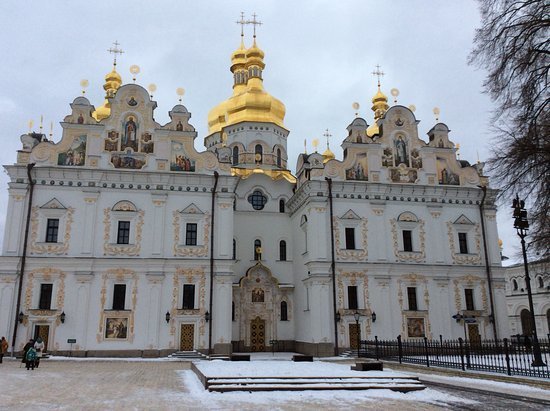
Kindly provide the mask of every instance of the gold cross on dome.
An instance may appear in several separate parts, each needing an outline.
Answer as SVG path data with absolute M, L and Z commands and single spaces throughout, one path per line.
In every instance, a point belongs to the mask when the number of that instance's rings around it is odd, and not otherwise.
M 254 13 L 253 14 L 252 13 L 253 19 L 247 21 L 247 24 L 252 24 L 253 26 L 253 37 L 256 38 L 256 26 L 258 25 L 262 25 L 262 22 L 256 19 L 257 15 Z
M 116 41 L 113 43 L 114 47 L 109 48 L 108 51 L 109 53 L 114 54 L 114 64 L 116 67 L 116 62 L 117 54 L 122 54 L 125 52 L 121 49 L 117 47 L 121 44 L 117 42 L 119 41 L 114 40 Z
M 329 138 L 333 136 L 329 133 L 329 131 L 328 127 L 323 135 L 325 138 L 326 136 L 327 144 L 327 148 L 329 148 Z
M 378 85 L 380 88 L 380 78 L 386 74 L 379 69 L 381 69 L 380 65 L 377 64 L 376 66 L 376 70 L 371 73 L 376 76 L 377 76 L 378 81 Z
M 244 18 L 244 12 L 241 12 L 241 18 L 238 22 L 237 20 L 236 23 L 241 25 L 241 37 L 244 37 L 244 25 L 249 23 Z

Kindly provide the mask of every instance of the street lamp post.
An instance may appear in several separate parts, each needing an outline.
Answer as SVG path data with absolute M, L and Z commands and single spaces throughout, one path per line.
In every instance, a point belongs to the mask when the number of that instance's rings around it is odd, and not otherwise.
M 514 221 L 514 228 L 516 228 L 517 233 L 521 240 L 522 250 L 524 262 L 525 278 L 528 297 L 530 314 L 532 326 L 533 340 L 533 352 L 534 358 L 531 365 L 534 367 L 542 366 L 546 365 L 542 359 L 541 351 L 538 339 L 536 327 L 534 308 L 528 266 L 525 242 L 529 225 L 525 208 L 525 202 L 516 195 L 512 205 Z
M 354 316 L 356 323 L 357 344 L 357 356 L 359 359 L 360 349 L 360 332 L 359 323 L 360 313 L 357 311 L 355 311 Z

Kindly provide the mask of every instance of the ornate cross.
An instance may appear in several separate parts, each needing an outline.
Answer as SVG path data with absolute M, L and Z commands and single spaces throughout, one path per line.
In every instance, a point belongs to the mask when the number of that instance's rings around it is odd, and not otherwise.
M 252 14 L 253 18 L 253 19 L 247 21 L 247 24 L 252 24 L 253 26 L 253 37 L 256 38 L 256 26 L 258 25 L 262 25 L 262 22 L 261 22 L 255 18 L 258 16 L 254 13 Z
M 241 12 L 241 18 L 238 22 L 237 20 L 236 23 L 241 25 L 241 37 L 244 37 L 244 25 L 249 23 L 244 19 L 244 12 Z
M 380 88 L 380 79 L 385 73 L 380 70 L 381 66 L 377 64 L 376 66 L 376 70 L 371 73 L 376 76 L 377 76 L 378 81 L 378 85 Z
M 116 41 L 113 43 L 114 47 L 112 47 L 109 49 L 108 50 L 109 53 L 114 54 L 114 64 L 116 67 L 116 62 L 117 54 L 122 54 L 125 52 L 121 49 L 117 47 L 121 44 L 117 42 L 119 41 L 114 40 Z
M 329 138 L 333 136 L 329 133 L 328 127 L 323 135 L 325 138 L 326 136 L 327 144 L 327 148 L 329 148 Z

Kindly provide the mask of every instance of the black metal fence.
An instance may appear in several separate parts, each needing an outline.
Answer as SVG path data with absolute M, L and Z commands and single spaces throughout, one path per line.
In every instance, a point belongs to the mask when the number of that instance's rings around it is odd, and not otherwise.
M 436 367 L 453 368 L 463 370 L 473 370 L 543 378 L 550 378 L 550 341 L 541 339 L 540 344 L 544 366 L 532 367 L 533 357 L 532 346 L 528 341 L 503 339 L 499 340 L 468 341 L 461 338 L 457 340 L 430 340 L 426 338 L 419 340 L 403 340 L 399 335 L 396 340 L 380 340 L 376 337 L 372 340 L 363 340 L 360 345 L 359 356 L 364 357 L 397 361 L 401 363 L 411 363 Z

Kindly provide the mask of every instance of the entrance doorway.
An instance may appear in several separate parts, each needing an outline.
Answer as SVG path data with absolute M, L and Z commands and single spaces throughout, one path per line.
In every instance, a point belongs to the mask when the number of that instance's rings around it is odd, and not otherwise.
M 181 324 L 180 341 L 180 351 L 192 351 L 194 348 L 194 324 Z
M 265 351 L 265 320 L 261 319 L 260 317 L 256 317 L 255 319 L 251 321 L 251 351 L 256 352 L 261 352 Z
M 477 324 L 467 324 L 469 340 L 471 344 L 479 344 L 481 341 L 481 337 L 479 331 L 479 325 Z
M 45 346 L 44 351 L 47 351 L 48 347 L 49 327 L 49 325 L 35 325 L 34 330 L 34 338 L 35 342 L 38 337 L 40 337 L 43 341 Z
M 358 344 L 358 339 L 360 339 L 360 326 L 357 324 L 349 324 L 350 349 L 354 349 L 356 350 L 358 349 L 357 342 Z

